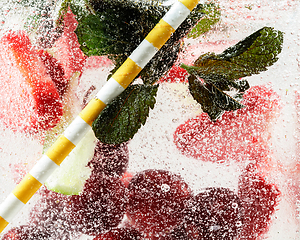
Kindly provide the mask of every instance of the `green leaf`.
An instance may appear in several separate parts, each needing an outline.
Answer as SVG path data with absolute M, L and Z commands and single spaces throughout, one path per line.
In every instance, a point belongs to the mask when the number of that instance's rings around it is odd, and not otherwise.
M 102 142 L 108 144 L 119 144 L 127 141 L 133 138 L 142 125 L 144 125 L 149 114 L 150 108 L 153 109 L 156 101 L 155 98 L 158 89 L 158 85 L 148 85 L 134 84 L 136 85 L 131 85 L 120 95 L 115 99 L 105 108 L 94 122 L 92 126 L 96 137 Z
M 98 1 L 94 0 L 92 1 L 86 1 L 93 13 L 83 17 L 77 21 L 79 22 L 76 33 L 83 52 L 88 56 L 97 55 L 114 55 L 125 54 L 127 57 L 132 52 L 145 37 L 148 32 L 155 26 L 163 15 L 162 14 L 168 10 L 157 5 L 150 6 L 147 11 L 141 6 L 130 1 L 123 1 L 109 0 Z
M 210 83 L 201 82 L 201 80 L 198 80 L 194 75 L 190 75 L 188 81 L 189 79 L 189 89 L 191 94 L 196 101 L 202 106 L 202 110 L 207 113 L 210 117 L 212 121 L 216 120 L 226 111 L 236 110 L 244 107 L 238 100 L 231 96 L 225 93 L 215 85 Z M 236 96 L 239 100 L 239 95 Z
M 219 5 L 216 4 L 212 2 L 208 3 L 203 4 L 203 12 L 205 15 L 190 32 L 187 36 L 189 38 L 196 38 L 212 29 L 214 25 L 220 21 L 221 13 Z
M 275 63 L 278 59 L 277 55 L 282 51 L 283 33 L 272 28 L 268 27 L 264 27 L 249 36 L 235 45 L 227 49 L 222 54 L 208 53 L 202 55 L 195 61 L 194 66 L 188 66 L 182 63 L 181 67 L 185 69 L 191 74 L 189 78 L 189 88 L 192 95 L 197 102 L 201 104 L 203 111 L 208 113 L 212 120 L 215 120 L 221 116 L 224 111 L 236 110 L 244 106 L 238 102 L 242 99 L 243 93 L 250 87 L 247 80 L 240 80 L 240 78 L 260 73 L 262 71 L 266 71 L 268 67 Z M 234 91 L 235 94 L 228 95 L 225 91 Z
M 163 6 L 157 1 L 148 2 L 144 1 L 115 0 L 86 0 L 86 2 L 93 13 L 82 17 L 78 21 L 79 23 L 76 32 L 82 50 L 87 56 L 98 55 L 109 55 L 115 65 L 115 69 L 118 69 L 121 65 L 138 46 L 155 26 L 168 10 L 170 6 Z M 181 39 L 186 36 L 204 14 L 202 4 L 196 7 L 165 44 L 143 69 L 139 75 L 145 84 L 153 85 L 156 82 L 172 67 L 178 56 L 181 46 Z
M 259 73 L 267 70 L 267 68 L 275 63 L 278 59 L 278 54 L 282 51 L 283 33 L 270 27 L 264 27 L 249 36 L 235 45 L 227 49 L 222 53 L 218 55 L 213 53 L 209 53 L 202 55 L 195 61 L 194 65 L 193 74 L 197 74 L 201 78 L 215 80 L 221 77 L 231 80 L 237 79 Z

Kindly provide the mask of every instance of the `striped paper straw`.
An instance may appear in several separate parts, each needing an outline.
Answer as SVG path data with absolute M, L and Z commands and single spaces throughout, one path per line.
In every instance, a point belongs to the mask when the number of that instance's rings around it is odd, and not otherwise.
M 91 128 L 92 123 L 106 106 L 117 96 L 124 91 L 127 87 L 145 66 L 165 43 L 169 39 L 171 35 L 179 26 L 196 6 L 200 0 L 178 0 L 170 9 L 122 65 L 112 76 L 96 95 L 86 106 L 64 132 L 41 158 L 37 163 L 8 196 L 0 206 L 0 234 L 22 208 L 45 182 L 48 177 L 52 174 L 54 170 L 58 168 L 62 162 Z

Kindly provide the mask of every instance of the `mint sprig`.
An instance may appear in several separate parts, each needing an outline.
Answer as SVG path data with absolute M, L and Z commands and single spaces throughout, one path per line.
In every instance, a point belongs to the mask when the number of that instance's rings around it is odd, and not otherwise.
M 224 111 L 236 110 L 244 106 L 238 102 L 243 93 L 249 86 L 246 80 L 241 81 L 238 79 L 265 71 L 278 60 L 278 54 L 282 51 L 283 33 L 270 27 L 264 27 L 244 39 L 233 46 L 228 48 L 222 54 L 209 53 L 202 55 L 195 61 L 194 66 L 187 66 L 183 64 L 181 66 L 190 73 L 189 82 L 189 87 L 191 94 L 197 102 L 201 104 L 203 111 L 207 113 L 213 121 L 219 118 Z M 225 92 L 234 90 L 236 94 L 232 96 Z
M 127 141 L 133 138 L 142 125 L 144 125 L 149 114 L 150 109 L 153 109 L 156 101 L 155 99 L 158 89 L 158 85 L 153 85 L 155 86 L 140 84 L 134 84 L 136 85 L 131 85 L 120 95 L 115 99 L 105 108 L 94 122 L 92 126 L 96 137 L 102 142 L 108 144 L 119 144 Z
M 112 72 L 116 71 L 128 57 L 138 46 L 155 26 L 168 10 L 171 6 L 163 6 L 157 1 L 153 1 L 149 2 L 145 1 L 109 0 L 85 0 L 86 4 L 85 9 L 89 9 L 91 13 L 87 15 L 84 9 L 79 13 L 78 24 L 76 32 L 82 50 L 87 56 L 98 55 L 107 55 L 114 61 L 115 68 Z M 196 24 L 203 15 L 203 5 L 199 5 L 196 9 L 194 9 L 188 17 L 159 51 L 144 68 L 139 75 L 145 84 L 153 84 L 159 80 L 173 65 L 176 60 L 181 48 L 181 41 Z M 66 0 L 64 6 L 68 5 L 73 10 L 78 12 L 78 5 L 74 6 L 73 0 Z

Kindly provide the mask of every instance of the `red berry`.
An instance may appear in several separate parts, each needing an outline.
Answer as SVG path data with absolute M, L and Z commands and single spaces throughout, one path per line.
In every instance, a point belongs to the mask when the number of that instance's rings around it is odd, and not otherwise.
M 48 234 L 49 237 L 47 239 L 63 239 L 69 239 L 72 233 L 69 222 L 67 221 L 67 217 L 64 211 L 65 208 L 68 203 L 68 196 L 51 191 L 46 189 L 42 189 L 41 197 L 37 203 L 34 207 L 33 211 L 31 211 L 30 220 L 30 224 L 34 227 L 40 230 L 41 234 Z
M 3 235 L 1 239 L 4 240 L 24 240 L 28 238 L 27 234 L 25 232 L 26 230 L 24 229 L 28 227 L 24 225 L 23 225 L 15 228 L 10 229 L 7 233 Z
M 184 69 L 178 66 L 176 66 L 174 65 L 168 72 L 165 76 L 161 78 L 159 82 L 167 82 L 171 83 L 182 82 L 188 82 L 187 78 L 188 76 L 188 72 Z
M 142 240 L 142 237 L 140 233 L 134 229 L 130 228 L 120 228 L 116 229 L 113 229 L 99 235 L 95 238 L 92 240 Z
M 40 58 L 44 64 L 46 68 L 46 73 L 50 76 L 56 87 L 61 98 L 65 92 L 66 89 L 68 85 L 68 79 L 65 78 L 65 75 L 64 70 L 59 62 L 52 56 L 46 51 L 42 50 L 40 50 L 39 49 L 38 54 Z
M 2 122 L 10 128 L 14 130 L 28 130 L 33 131 L 42 130 L 46 130 L 56 125 L 60 120 L 63 113 L 61 100 L 54 84 L 47 72 L 43 63 L 40 59 L 36 51 L 31 44 L 28 35 L 23 31 L 16 31 L 18 32 L 9 31 L 1 38 L 0 53 L 0 64 L 2 65 L 0 75 L 0 93 L 1 97 L 0 101 L 1 111 L 0 117 Z
M 162 240 L 189 240 L 188 236 L 187 235 L 186 231 L 183 224 L 181 225 L 179 225 L 175 227 L 172 231 L 161 238 L 159 239 Z
M 223 239 L 232 240 L 237 236 L 242 224 L 241 203 L 237 195 L 229 189 L 223 188 L 209 188 L 205 191 L 200 193 L 191 201 L 189 206 L 185 212 L 186 216 L 184 225 L 188 239 L 195 239 L 219 240 Z
M 3 235 L 2 240 L 29 240 L 46 239 L 53 240 L 56 238 L 51 238 L 51 234 L 44 231 L 40 228 L 36 226 L 32 225 L 22 225 L 15 228 L 10 229 L 7 233 Z
M 128 143 L 116 144 L 117 145 L 104 144 L 97 140 L 97 141 L 93 157 L 88 164 L 91 167 L 93 172 L 98 173 L 103 173 L 109 176 L 121 177 L 125 172 L 128 166 L 129 160 L 129 156 Z
M 273 184 L 267 183 L 265 179 L 259 174 L 256 167 L 251 163 L 240 177 L 238 194 L 241 200 L 242 206 L 244 210 L 244 219 L 242 231 L 240 235 L 239 234 L 239 239 L 255 240 L 261 235 L 267 231 L 270 224 L 271 218 L 275 211 L 275 208 L 279 200 L 280 192 L 277 187 Z
M 183 211 L 186 206 L 187 202 L 191 197 L 191 191 L 187 185 L 180 176 L 164 170 L 145 170 L 135 175 L 132 179 L 128 187 L 129 193 L 129 204 L 127 212 L 127 216 L 132 225 L 146 237 L 154 239 L 155 236 L 158 239 L 173 229 L 182 222 L 184 216 Z
M 69 204 L 66 208 L 69 223 L 70 223 L 73 230 L 90 235 L 96 235 L 116 227 L 120 224 L 125 214 L 127 203 L 125 192 L 126 188 L 119 178 L 110 177 L 100 174 L 94 174 L 86 181 L 82 194 L 72 196 L 69 200 Z
M 270 122 L 274 117 L 279 107 L 279 97 L 274 91 L 264 86 L 257 86 L 249 89 L 244 95 L 243 103 L 246 107 L 233 112 L 225 112 L 222 117 L 213 123 L 205 112 L 199 116 L 186 122 L 178 127 L 174 134 L 174 142 L 178 149 L 185 155 L 190 156 L 205 161 L 212 161 L 216 162 L 220 161 L 229 160 L 243 161 L 245 159 L 264 159 L 269 152 L 267 145 L 269 137 L 268 129 Z

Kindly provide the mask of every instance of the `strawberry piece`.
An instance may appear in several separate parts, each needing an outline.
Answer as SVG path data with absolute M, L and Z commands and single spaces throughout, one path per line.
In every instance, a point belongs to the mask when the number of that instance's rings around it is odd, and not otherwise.
M 183 210 L 186 207 L 187 201 L 191 199 L 191 191 L 187 185 L 180 176 L 164 170 L 149 170 L 146 170 L 139 173 L 134 176 L 129 184 L 128 191 L 129 189 L 129 201 L 127 211 L 127 216 L 131 224 L 147 238 L 154 239 L 160 239 L 184 220 Z
M 86 69 L 97 69 L 101 67 L 108 67 L 113 65 L 113 62 L 106 56 L 91 56 L 86 59 L 84 67 Z
M 1 97 L 0 101 L 1 111 L 0 116 L 1 120 L 5 125 L 14 130 L 30 130 L 34 132 L 38 130 L 46 130 L 56 125 L 59 121 L 63 113 L 61 100 L 53 82 L 46 72 L 46 68 L 31 44 L 27 34 L 23 31 L 16 31 L 18 32 L 8 31 L 1 39 L 0 54 L 0 63 L 2 66 L 0 74 L 0 78 L 1 86 L 0 91 Z
M 120 228 L 116 229 L 113 229 L 109 231 L 99 235 L 95 238 L 92 240 L 141 240 L 142 238 L 141 234 L 137 231 L 135 229 L 129 228 Z
M 244 212 L 243 227 L 238 239 L 252 240 L 256 239 L 263 234 L 268 231 L 268 227 L 270 223 L 271 218 L 275 211 L 275 208 L 279 200 L 280 192 L 277 187 L 273 184 L 267 183 L 265 179 L 258 172 L 256 166 L 251 163 L 245 170 L 243 174 L 240 176 L 238 194 L 240 198 Z
M 226 188 L 209 188 L 194 197 L 189 206 L 185 211 L 185 219 L 184 226 L 188 239 L 227 239 L 233 239 L 237 236 L 242 224 L 242 218 L 241 203 L 239 197 L 232 191 Z
M 176 66 L 174 65 L 168 72 L 165 76 L 160 79 L 159 82 L 177 83 L 178 82 L 188 82 L 187 78 L 188 76 L 188 72 L 184 69 L 178 66 Z
M 69 9 L 66 13 L 64 17 L 64 29 L 63 33 L 60 38 L 57 39 L 54 45 L 54 56 L 60 63 L 65 71 L 65 75 L 66 79 L 70 79 L 74 73 L 79 72 L 81 73 L 85 62 L 86 57 L 82 51 L 81 51 L 77 36 L 74 32 L 78 24 L 73 13 Z
M 68 85 L 68 80 L 65 76 L 64 70 L 60 63 L 52 56 L 46 51 L 44 50 L 40 50 L 39 49 L 38 54 L 40 58 L 44 64 L 46 68 L 46 73 L 50 76 L 56 87 L 61 99 L 64 94 Z
M 216 122 L 212 122 L 207 114 L 203 113 L 199 116 L 186 122 L 178 127 L 174 134 L 174 140 L 176 147 L 180 150 L 182 154 L 206 161 L 211 161 L 218 162 L 226 160 L 231 160 L 242 161 L 245 159 L 263 159 L 268 155 L 269 151 L 267 144 L 269 138 L 270 138 L 268 130 L 271 121 L 274 117 L 279 108 L 279 96 L 272 90 L 264 86 L 256 86 L 249 89 L 244 95 L 243 103 L 246 107 L 233 112 L 226 112 Z

